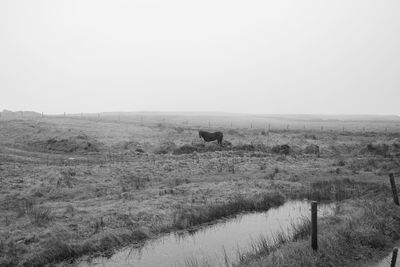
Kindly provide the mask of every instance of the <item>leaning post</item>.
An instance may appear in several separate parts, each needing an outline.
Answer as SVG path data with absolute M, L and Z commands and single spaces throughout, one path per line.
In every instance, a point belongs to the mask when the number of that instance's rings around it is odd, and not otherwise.
M 312 201 L 311 204 L 311 225 L 312 229 L 311 238 L 311 246 L 314 251 L 317 251 L 318 249 L 317 229 L 317 201 Z
M 397 190 L 395 183 L 394 177 L 393 173 L 390 173 L 389 175 L 392 191 L 393 196 L 393 200 L 396 205 L 399 205 L 399 202 Z
M 390 266 L 393 267 L 397 266 L 396 265 L 396 262 L 398 253 L 398 249 L 396 246 L 393 250 L 393 252 Z

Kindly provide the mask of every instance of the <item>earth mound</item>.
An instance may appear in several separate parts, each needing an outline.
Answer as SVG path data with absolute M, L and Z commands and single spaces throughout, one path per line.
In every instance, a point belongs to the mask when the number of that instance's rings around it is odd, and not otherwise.
M 84 134 L 62 138 L 58 137 L 53 137 L 46 140 L 42 140 L 31 142 L 29 145 L 35 149 L 42 151 L 48 151 L 68 153 L 79 152 L 77 153 L 88 152 L 99 152 L 102 144 L 95 139 L 91 138 Z
M 277 145 L 272 147 L 272 152 L 274 153 L 287 155 L 290 154 L 290 146 L 286 144 L 282 144 L 284 145 Z

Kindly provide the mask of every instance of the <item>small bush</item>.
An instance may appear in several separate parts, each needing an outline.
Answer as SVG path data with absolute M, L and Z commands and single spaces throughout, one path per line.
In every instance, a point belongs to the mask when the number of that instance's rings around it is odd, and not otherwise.
M 370 153 L 386 157 L 389 155 L 389 145 L 385 144 L 373 144 L 371 143 L 366 146 L 366 151 Z
M 272 147 L 272 152 L 274 153 L 288 155 L 290 153 L 290 149 L 291 150 L 289 145 L 285 144 L 283 145 L 277 145 Z

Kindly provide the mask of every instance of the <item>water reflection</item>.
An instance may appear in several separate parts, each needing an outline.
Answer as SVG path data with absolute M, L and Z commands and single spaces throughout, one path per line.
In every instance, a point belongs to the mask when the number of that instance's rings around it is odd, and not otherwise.
M 391 266 L 391 263 L 393 252 L 389 252 L 391 253 L 388 255 L 381 261 L 375 266 L 377 267 L 387 267 Z M 398 254 L 395 266 L 393 267 L 400 267 L 400 261 L 399 254 Z M 400 245 L 400 244 L 397 244 L 397 248 Z
M 196 230 L 189 233 L 172 233 L 147 242 L 140 248 L 126 248 L 115 254 L 109 259 L 101 257 L 95 259 L 90 262 L 81 262 L 78 266 L 133 266 L 138 267 L 173 266 L 184 266 L 186 262 L 202 262 L 205 258 L 208 262 L 212 262 L 216 265 L 223 265 L 228 258 L 232 262 L 238 261 L 239 252 L 245 252 L 250 250 L 254 244 L 262 235 L 268 240 L 272 240 L 277 233 L 281 232 L 291 235 L 293 225 L 301 223 L 304 218 L 310 216 L 310 204 L 306 201 L 289 201 L 280 207 L 261 213 L 254 213 L 239 215 L 234 218 L 202 228 Z M 319 217 L 325 216 L 333 213 L 332 205 L 319 205 Z

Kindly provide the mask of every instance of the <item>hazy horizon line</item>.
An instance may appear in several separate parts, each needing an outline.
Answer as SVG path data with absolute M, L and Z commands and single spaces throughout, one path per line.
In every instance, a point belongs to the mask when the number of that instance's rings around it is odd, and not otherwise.
M 399 117 L 400 119 L 400 114 L 388 114 L 366 113 L 260 113 L 242 112 L 220 111 L 212 111 L 214 110 L 206 111 L 192 111 L 178 110 L 172 111 L 150 110 L 142 110 L 120 111 L 111 111 L 89 112 L 63 112 L 59 113 L 55 112 L 40 112 L 33 110 L 18 110 L 2 109 L 1 113 L 2 112 L 10 112 L 14 113 L 23 112 L 30 112 L 47 115 L 62 115 L 67 114 L 71 115 L 88 114 L 95 114 L 118 113 L 153 113 L 172 114 L 176 113 L 181 114 L 215 114 L 238 115 L 243 115 L 266 116 L 264 115 L 273 116 L 376 116 L 383 117 L 388 116 Z

